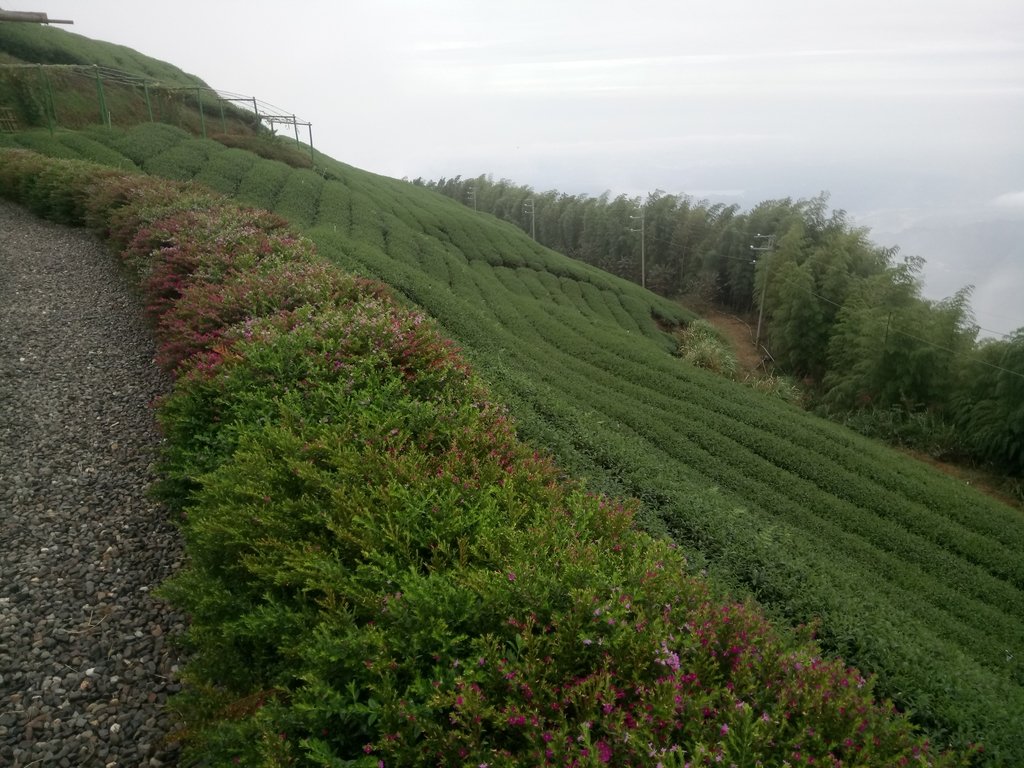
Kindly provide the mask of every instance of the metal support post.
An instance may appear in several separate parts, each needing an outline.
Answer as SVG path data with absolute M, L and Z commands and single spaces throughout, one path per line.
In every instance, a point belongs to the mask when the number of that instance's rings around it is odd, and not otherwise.
M 645 288 L 646 284 L 645 246 L 645 205 L 640 205 L 639 214 L 629 217 L 633 220 L 639 220 L 639 229 L 631 228 L 632 231 L 641 233 L 641 247 L 640 251 L 641 273 L 641 286 Z
M 207 137 L 205 119 L 201 94 L 201 89 L 197 88 L 196 90 L 199 114 L 200 116 L 202 136 L 205 140 Z
M 770 263 L 766 262 L 762 285 L 762 290 L 759 305 L 759 311 L 755 342 L 760 345 L 762 324 L 764 312 L 764 308 Z M 754 239 L 767 241 L 767 245 L 758 247 L 754 245 L 749 246 L 751 250 L 757 252 L 765 252 L 770 253 L 774 250 L 775 239 L 775 235 L 766 235 L 756 234 Z M 756 258 L 754 262 L 756 265 Z
M 535 202 L 533 198 L 531 198 L 524 202 L 524 212 L 530 213 L 531 225 L 531 236 L 536 242 L 535 213 Z
M 111 127 L 110 116 L 106 106 L 103 87 L 98 65 L 94 65 L 95 77 L 96 81 L 101 123 L 107 127 Z

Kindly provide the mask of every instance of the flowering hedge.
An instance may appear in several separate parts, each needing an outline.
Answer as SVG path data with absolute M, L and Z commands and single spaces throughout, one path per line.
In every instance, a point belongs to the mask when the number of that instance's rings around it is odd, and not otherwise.
M 0 190 L 42 214 L 92 226 L 108 237 L 137 275 L 161 348 L 161 361 L 176 374 L 176 386 L 159 413 L 167 438 L 162 493 L 180 513 L 190 562 L 163 590 L 191 615 L 189 690 L 179 701 L 192 756 L 203 764 L 356 766 L 949 765 L 956 757 L 933 754 L 902 716 L 872 699 L 872 682 L 838 662 L 822 659 L 813 641 L 774 629 L 754 605 L 725 601 L 688 572 L 680 551 L 634 529 L 632 505 L 589 493 L 519 441 L 504 411 L 429 319 L 398 306 L 384 287 L 347 276 L 318 260 L 311 246 L 272 215 L 239 208 L 195 187 L 103 171 L 20 152 L 0 153 Z

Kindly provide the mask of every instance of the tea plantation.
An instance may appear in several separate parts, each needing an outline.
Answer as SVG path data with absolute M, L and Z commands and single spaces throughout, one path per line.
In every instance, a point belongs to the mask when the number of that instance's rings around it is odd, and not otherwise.
M 507 404 L 524 441 L 555 456 L 559 466 L 597 491 L 639 499 L 639 524 L 680 544 L 694 570 L 703 569 L 738 593 L 747 593 L 790 623 L 815 623 L 823 647 L 878 678 L 878 690 L 910 713 L 938 745 L 984 745 L 977 759 L 991 765 L 1024 765 L 1024 516 L 921 464 L 776 400 L 682 363 L 673 353 L 676 344 L 665 330 L 692 319 L 686 311 L 638 287 L 543 249 L 515 228 L 408 183 L 373 175 L 320 156 L 320 174 L 198 139 L 172 127 L 150 124 L 130 129 L 18 134 L 0 138 L 0 144 L 128 167 L 173 179 L 194 180 L 235 199 L 275 211 L 313 241 L 321 254 L 349 272 L 385 282 L 403 302 L 423 310 L 458 344 L 497 400 Z

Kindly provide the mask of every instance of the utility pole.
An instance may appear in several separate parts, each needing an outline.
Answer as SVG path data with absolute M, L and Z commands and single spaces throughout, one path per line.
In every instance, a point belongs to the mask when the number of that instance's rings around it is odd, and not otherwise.
M 524 212 L 529 213 L 531 221 L 531 236 L 536 242 L 535 213 L 535 203 L 533 198 L 530 198 L 524 202 L 523 207 Z
M 477 203 L 476 190 L 474 185 L 469 185 L 467 192 L 468 197 L 472 200 L 473 207 L 475 212 L 477 209 Z
M 759 313 L 755 340 L 759 345 L 760 341 L 766 291 L 768 281 L 768 266 L 766 262 L 765 273 L 763 279 L 761 297 L 759 304 Z M 750 245 L 751 250 L 757 252 L 765 252 L 769 253 L 773 251 L 775 243 L 775 235 L 763 235 L 758 233 L 754 236 L 756 241 L 765 241 L 767 245 Z M 756 257 L 751 263 L 756 264 L 757 260 Z
M 643 204 L 639 207 L 639 214 L 629 217 L 635 221 L 639 221 L 639 230 L 635 227 L 631 227 L 631 231 L 641 233 L 640 243 L 641 245 L 640 251 L 641 269 L 641 286 L 645 288 L 646 284 L 645 249 L 645 208 Z

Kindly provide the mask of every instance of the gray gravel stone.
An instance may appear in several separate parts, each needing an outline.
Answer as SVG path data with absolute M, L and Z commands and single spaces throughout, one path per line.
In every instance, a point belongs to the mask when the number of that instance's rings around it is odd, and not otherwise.
M 151 404 L 170 384 L 153 363 L 155 349 L 135 298 L 111 254 L 89 233 L 38 220 L 19 207 L 0 201 L 0 766 L 135 766 L 177 763 L 178 746 L 168 732 L 174 725 L 162 708 L 181 662 L 171 639 L 183 629 L 184 619 L 150 593 L 183 561 L 180 537 L 161 507 L 147 497 L 159 440 Z

